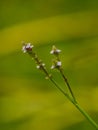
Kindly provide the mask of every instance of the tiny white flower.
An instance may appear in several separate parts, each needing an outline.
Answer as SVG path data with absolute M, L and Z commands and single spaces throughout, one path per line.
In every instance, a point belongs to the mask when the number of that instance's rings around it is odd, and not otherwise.
M 58 49 L 54 46 L 53 45 L 51 52 L 50 50 L 50 54 L 58 54 L 62 51 Z
M 31 45 L 31 43 L 29 43 L 26 45 L 26 49 L 30 49 L 29 48 L 31 49 L 35 46 Z
M 52 50 L 51 49 L 50 54 L 54 54 L 54 50 Z
M 56 52 L 59 53 L 62 51 L 58 49 L 57 48 Z
M 54 69 L 56 67 L 53 65 L 52 64 L 51 69 Z
M 24 44 L 22 48 L 22 50 L 25 54 L 27 51 L 31 51 L 34 46 L 32 45 L 30 44 L 32 43 L 26 43 L 28 44 Z
M 35 67 L 38 69 L 40 69 L 40 66 L 38 65 Z
M 45 64 L 43 63 L 41 64 L 36 66 L 37 69 L 39 69 L 43 66 L 44 68 Z
M 45 66 L 45 63 L 42 63 L 42 66 Z
M 57 66 L 61 67 L 60 66 L 62 65 L 61 61 L 58 61 L 57 64 Z
M 22 48 L 23 53 L 27 53 L 25 52 L 27 51 L 24 44 Z

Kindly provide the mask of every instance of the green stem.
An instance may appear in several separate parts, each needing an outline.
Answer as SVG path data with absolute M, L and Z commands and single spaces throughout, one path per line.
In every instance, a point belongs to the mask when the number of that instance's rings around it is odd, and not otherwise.
M 97 130 L 98 130 L 98 126 L 94 120 L 82 109 L 84 108 L 80 108 L 82 107 L 77 103 L 74 103 L 75 106 L 85 117 L 96 129 Z
M 76 99 L 72 90 L 68 81 L 63 72 L 62 68 L 58 68 L 58 69 L 60 72 L 60 73 L 64 80 L 68 88 L 71 95 L 76 103 L 77 103 Z
M 70 97 L 67 93 L 65 93 L 63 89 L 62 90 L 58 84 L 57 84 L 55 80 L 52 80 L 54 79 L 50 77 L 49 79 L 50 79 L 52 83 L 56 86 L 57 90 L 58 88 L 60 92 L 64 94 L 64 96 L 66 96 L 71 103 L 80 111 L 83 116 L 84 114 L 84 116 L 96 129 L 97 130 L 98 130 L 98 126 L 94 120 L 82 109 L 84 108 L 81 108 L 79 104 L 75 101 L 74 100 L 74 99 Z
M 60 71 L 60 73 L 64 80 L 66 85 L 67 85 L 69 91 L 74 101 L 77 103 L 76 99 L 73 92 L 67 79 L 63 72 L 63 70 L 61 66 L 56 68 Z M 55 55 L 57 59 L 57 61 L 60 61 L 59 55 L 57 54 L 55 54 Z

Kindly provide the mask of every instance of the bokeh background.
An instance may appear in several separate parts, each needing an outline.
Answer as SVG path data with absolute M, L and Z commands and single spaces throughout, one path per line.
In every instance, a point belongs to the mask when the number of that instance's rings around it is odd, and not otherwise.
M 57 71 L 51 71 L 50 69 L 52 58 L 49 53 L 51 49 L 51 46 L 55 44 L 58 48 L 62 50 L 62 54 L 60 56 L 62 60 L 64 71 L 77 98 L 83 108 L 92 116 L 94 120 L 98 123 L 98 0 L 35 0 L 0 0 L 0 130 L 79 130 L 95 130 L 91 125 L 71 103 L 56 89 L 52 83 L 45 79 L 44 74 L 37 70 L 35 64 L 27 54 L 23 54 L 21 50 L 22 46 L 21 41 L 29 42 L 33 43 L 35 47 L 34 49 L 38 54 L 41 59 L 45 62 L 49 72 L 53 74 L 58 83 L 63 87 L 64 87 L 61 77 Z

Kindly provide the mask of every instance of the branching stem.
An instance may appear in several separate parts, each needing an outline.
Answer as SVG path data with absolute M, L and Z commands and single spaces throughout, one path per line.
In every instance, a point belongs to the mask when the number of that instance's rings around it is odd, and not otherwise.
M 35 52 L 32 51 L 33 45 L 32 46 L 29 42 L 28 44 L 24 44 L 22 49 L 24 53 L 27 52 L 35 61 L 38 66 L 39 69 L 43 71 L 48 79 L 50 79 L 50 80 L 61 93 L 66 97 L 67 97 L 68 100 L 75 106 L 88 121 L 97 129 L 95 130 L 98 130 L 98 124 L 88 115 L 78 103 L 79 102 L 77 102 L 72 90 L 66 77 L 65 76 L 61 67 L 61 63 L 59 57 L 60 50 L 58 49 L 54 46 L 53 47 L 53 51 L 52 49 L 51 54 L 54 54 L 56 57 L 56 65 L 53 67 L 55 67 L 59 70 L 62 77 L 63 77 L 64 81 L 66 84 L 68 88 L 71 95 L 71 96 L 62 89 L 59 85 L 48 72 L 42 61 L 39 59 Z

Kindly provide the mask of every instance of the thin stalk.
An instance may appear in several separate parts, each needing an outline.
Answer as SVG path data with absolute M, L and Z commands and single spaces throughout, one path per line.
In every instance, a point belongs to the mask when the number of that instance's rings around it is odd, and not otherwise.
M 63 93 L 64 97 L 65 95 L 69 101 L 78 109 L 81 113 L 92 125 L 92 126 L 96 128 L 96 130 L 98 130 L 98 126 L 96 122 L 84 111 L 86 110 L 83 110 L 83 109 L 78 103 L 73 100 L 73 98 L 71 98 L 67 93 L 66 94 L 62 88 L 61 90 L 61 88 L 56 82 L 53 78 L 49 77 L 49 78 L 53 84 L 54 84 L 57 89 L 59 89 L 60 92 Z
M 62 68 L 58 68 L 58 69 L 60 72 L 60 73 L 64 80 L 69 90 L 71 95 L 76 103 L 77 103 L 76 99 L 72 90 L 69 83 L 62 70 Z
M 74 101 L 77 103 L 76 99 L 73 92 L 67 79 L 65 76 L 61 67 L 57 67 L 57 68 L 60 72 L 60 73 L 64 80 L 66 85 L 67 85 L 69 91 Z M 57 61 L 60 61 L 59 54 L 55 54 L 55 55 L 57 59 Z
M 78 103 L 74 103 L 75 106 L 84 116 L 96 129 L 97 130 L 98 130 L 98 124 L 88 115 Z

